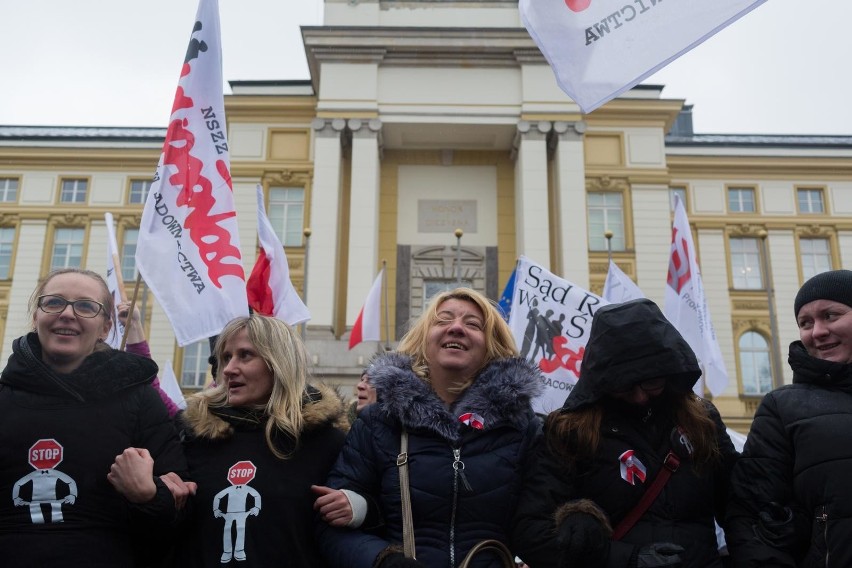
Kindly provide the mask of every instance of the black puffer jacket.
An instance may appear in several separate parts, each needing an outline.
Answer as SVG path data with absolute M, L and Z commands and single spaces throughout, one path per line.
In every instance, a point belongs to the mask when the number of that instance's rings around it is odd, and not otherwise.
M 810 356 L 801 341 L 791 343 L 788 360 L 794 372 L 793 384 L 783 386 L 766 395 L 758 408 L 740 461 L 734 471 L 732 497 L 729 507 L 728 544 L 736 566 L 809 566 L 852 567 L 852 482 L 852 365 L 824 361 Z M 773 530 L 786 536 L 775 547 L 770 544 L 773 539 L 757 538 L 755 528 L 759 514 L 771 501 L 791 508 L 795 514 L 789 526 L 780 526 Z
M 188 468 L 174 427 L 158 394 L 150 385 L 158 370 L 153 361 L 111 349 L 95 351 L 73 374 L 57 374 L 43 364 L 38 336 L 33 333 L 18 339 L 0 380 L 0 491 L 0 562 L 4 567 L 27 566 L 67 566 L 110 567 L 135 565 L 133 535 L 144 537 L 149 553 L 159 542 L 154 532 L 160 528 L 166 533 L 175 515 L 173 496 L 158 478 L 156 497 L 146 505 L 133 505 L 121 497 L 106 478 L 117 455 L 129 447 L 147 448 L 154 459 L 154 476 L 172 471 L 183 475 Z
M 541 378 L 536 369 L 520 358 L 494 361 L 483 370 L 449 411 L 429 386 L 412 372 L 409 357 L 391 353 L 377 358 L 368 369 L 369 380 L 377 390 L 378 402 L 363 410 L 353 425 L 341 454 L 329 477 L 328 486 L 353 490 L 377 505 L 384 524 L 373 531 L 330 528 L 320 525 L 320 545 L 331 566 L 369 568 L 384 548 L 402 543 L 401 505 L 397 462 L 402 425 L 409 431 L 410 489 L 418 560 L 429 567 L 457 567 L 471 547 L 481 539 L 494 538 L 508 543 L 512 514 L 516 506 L 525 459 L 540 432 L 540 422 L 531 409 L 530 400 L 541 391 Z M 471 412 L 482 422 L 482 430 L 462 423 L 458 417 Z M 490 559 L 484 556 L 474 566 L 490 566 Z M 463 466 L 454 466 L 454 450 Z
M 600 429 L 600 440 L 593 458 L 578 461 L 573 470 L 543 442 L 537 448 L 535 462 L 528 472 L 518 510 L 514 538 L 517 553 L 533 568 L 558 566 L 559 552 L 556 537 L 559 523 L 573 513 L 594 511 L 599 519 L 615 527 L 638 502 L 661 468 L 665 456 L 677 441 L 669 391 L 688 393 L 700 374 L 694 354 L 680 335 L 666 320 L 652 302 L 644 300 L 601 308 L 595 316 L 578 383 L 559 412 L 570 413 L 598 404 L 603 411 Z M 620 567 L 635 565 L 638 548 L 651 543 L 668 542 L 683 546 L 683 566 L 721 566 L 715 535 L 714 515 L 722 515 L 727 497 L 729 474 L 737 455 L 716 409 L 706 401 L 707 412 L 716 425 L 721 458 L 697 473 L 686 457 L 651 506 L 628 533 L 619 542 L 612 542 L 607 566 Z M 609 397 L 608 393 L 629 388 L 642 381 L 662 376 L 668 377 L 667 390 L 645 407 L 632 406 Z M 632 484 L 625 480 L 620 457 L 630 449 L 645 468 L 645 480 Z M 544 439 L 557 434 L 546 430 Z

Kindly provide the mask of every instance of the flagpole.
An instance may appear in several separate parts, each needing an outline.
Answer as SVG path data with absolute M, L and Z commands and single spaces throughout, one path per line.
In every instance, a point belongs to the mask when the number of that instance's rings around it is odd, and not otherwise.
M 131 301 L 128 312 L 128 325 L 126 325 L 119 349 L 124 352 L 126 343 L 130 327 L 129 323 L 132 317 L 137 299 L 138 293 L 141 283 L 141 272 L 137 276 Z
M 761 244 L 763 260 L 763 270 L 765 274 L 765 278 L 768 306 L 768 313 L 770 321 L 772 364 L 774 371 L 772 374 L 772 386 L 773 388 L 783 385 L 783 380 L 782 375 L 783 369 L 780 357 L 780 349 L 778 343 L 779 339 L 778 335 L 777 318 L 775 313 L 773 284 L 767 239 L 769 233 L 764 229 L 760 229 L 758 234 Z
M 305 239 L 305 247 L 303 267 L 304 271 L 303 282 L 303 291 L 302 296 L 303 304 L 307 305 L 308 277 L 308 258 L 310 237 L 312 233 L 311 228 L 307 227 L 302 231 Z M 306 322 L 302 322 L 301 327 L 301 335 L 303 342 L 306 341 Z
M 611 240 L 613 237 L 613 232 L 607 229 L 604 233 L 605 239 L 606 237 L 607 246 L 608 258 L 609 262 L 612 262 L 612 257 Z
M 389 326 L 389 312 L 388 293 L 387 272 L 386 267 L 388 262 L 384 258 L 382 261 L 383 280 L 385 305 L 385 334 L 386 338 L 385 345 L 385 350 L 390 352 L 390 346 L 389 339 L 390 335 Z
M 461 287 L 461 251 L 460 242 L 464 232 L 461 228 L 457 228 L 454 232 L 454 234 L 457 240 L 456 268 L 457 282 L 457 287 Z

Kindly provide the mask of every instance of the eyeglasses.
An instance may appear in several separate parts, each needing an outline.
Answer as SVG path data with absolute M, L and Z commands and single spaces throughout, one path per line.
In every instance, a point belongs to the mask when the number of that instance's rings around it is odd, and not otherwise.
M 60 296 L 54 295 L 42 295 L 37 298 L 37 305 L 44 313 L 51 314 L 59 314 L 63 312 L 69 304 L 76 316 L 84 318 L 95 318 L 102 310 L 106 312 L 104 305 L 96 301 L 87 299 L 81 299 L 70 301 Z
M 664 389 L 666 382 L 666 377 L 655 377 L 657 378 L 648 379 L 635 384 L 627 388 L 621 389 L 614 391 L 614 394 L 629 394 L 636 386 L 646 393 L 655 393 Z

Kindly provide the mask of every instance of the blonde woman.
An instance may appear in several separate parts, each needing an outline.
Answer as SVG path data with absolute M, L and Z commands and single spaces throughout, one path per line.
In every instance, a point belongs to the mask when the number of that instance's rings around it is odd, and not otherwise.
M 323 482 L 343 443 L 347 424 L 343 403 L 331 388 L 307 383 L 308 359 L 299 336 L 280 320 L 256 315 L 232 320 L 220 334 L 214 351 L 218 362 L 217 386 L 190 397 L 183 417 L 185 446 L 190 472 L 198 487 L 186 536 L 174 566 L 213 566 L 236 565 L 245 568 L 264 566 L 323 566 L 313 538 L 313 496 L 310 486 Z

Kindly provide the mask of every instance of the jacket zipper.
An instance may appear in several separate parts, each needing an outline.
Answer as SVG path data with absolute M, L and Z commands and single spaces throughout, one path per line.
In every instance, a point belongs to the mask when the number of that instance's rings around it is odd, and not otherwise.
M 449 536 L 450 542 L 450 568 L 456 567 L 455 556 L 455 523 L 458 504 L 459 488 L 459 481 L 461 481 L 462 486 L 467 493 L 473 491 L 464 472 L 464 463 L 461 459 L 460 448 L 452 448 L 452 451 L 454 460 L 452 466 L 454 471 L 453 478 L 453 501 L 450 526 L 450 532 Z
M 820 512 L 816 518 L 817 522 L 823 524 L 823 537 L 825 545 L 825 566 L 828 567 L 829 563 L 829 557 L 830 555 L 828 543 L 828 517 L 825 505 L 820 507 Z

